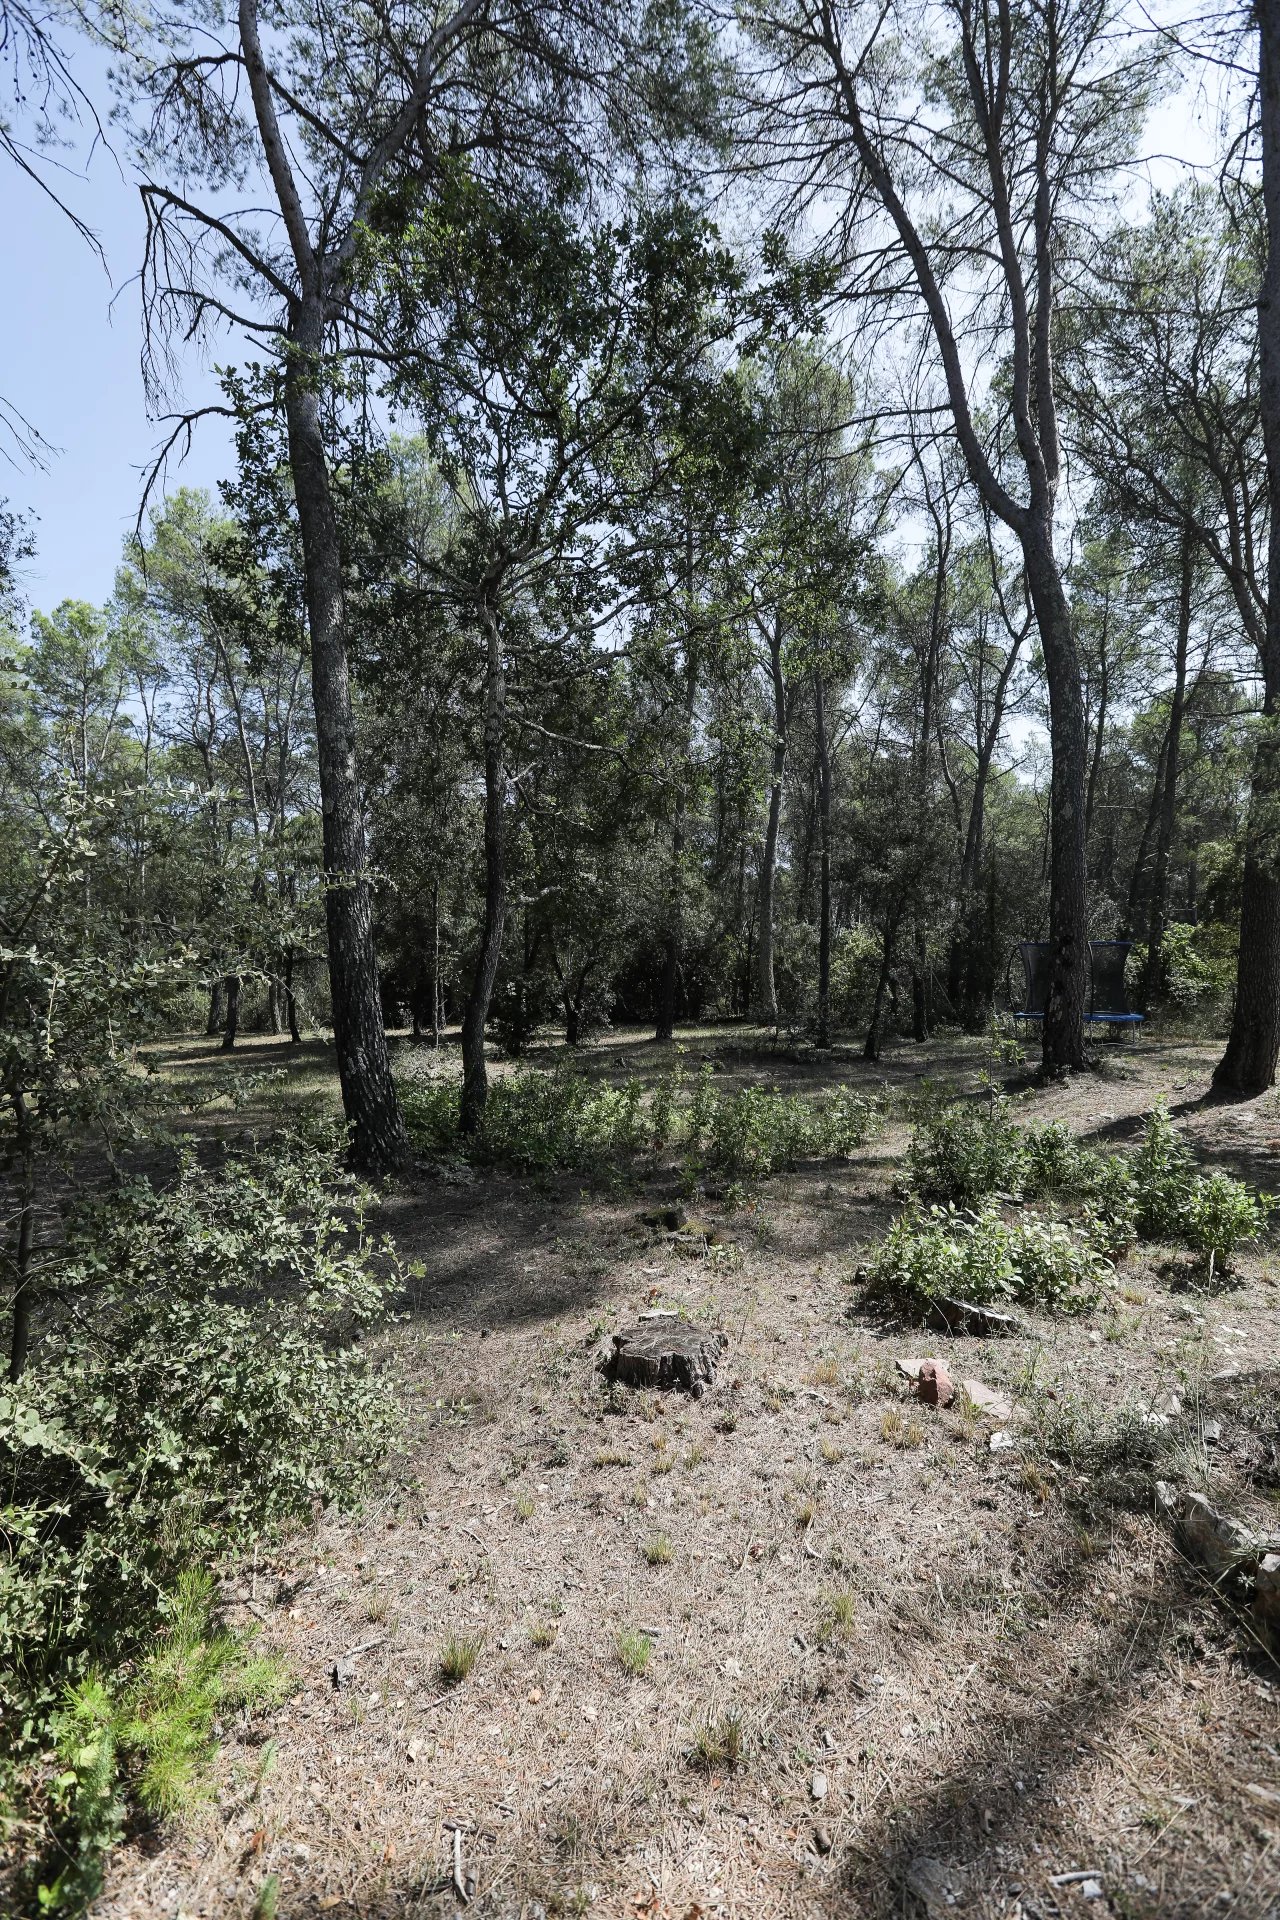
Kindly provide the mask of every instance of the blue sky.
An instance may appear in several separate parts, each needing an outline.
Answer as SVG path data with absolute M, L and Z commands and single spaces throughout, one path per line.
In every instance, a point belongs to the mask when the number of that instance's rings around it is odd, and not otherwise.
M 5 276 L 0 308 L 0 393 L 20 409 L 56 449 L 44 473 L 0 458 L 0 496 L 36 517 L 36 559 L 26 568 L 22 584 L 29 603 L 47 609 L 66 597 L 102 601 L 110 592 L 122 542 L 137 515 L 142 470 L 162 433 L 147 417 L 140 367 L 141 326 L 136 276 L 141 259 L 144 225 L 136 183 L 108 152 L 96 152 L 82 178 L 50 172 L 65 200 L 97 232 L 107 256 L 110 280 L 92 251 L 43 193 L 8 164 L 0 178 L 0 252 Z M 232 466 L 231 442 L 223 422 L 202 423 L 191 456 L 169 481 L 212 487 Z M 75 75 L 105 116 L 109 102 L 103 66 L 92 49 L 70 48 Z M 186 369 L 187 396 L 211 392 L 211 375 L 197 363 Z M 62 163 L 85 168 L 85 156 L 63 153 Z

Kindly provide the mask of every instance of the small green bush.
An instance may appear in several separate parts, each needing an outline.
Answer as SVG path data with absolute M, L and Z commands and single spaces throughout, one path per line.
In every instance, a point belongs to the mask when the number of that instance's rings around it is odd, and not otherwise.
M 208 1630 L 211 1585 L 197 1570 L 284 1524 L 310 1518 L 318 1502 L 353 1499 L 393 1432 L 392 1411 L 358 1343 L 383 1311 L 391 1272 L 380 1278 L 364 1228 L 365 1194 L 343 1171 L 333 1131 L 314 1138 L 280 1134 L 267 1152 L 234 1153 L 215 1171 L 184 1158 L 170 1187 L 134 1179 L 83 1206 L 41 1274 L 44 1310 L 26 1374 L 0 1393 L 0 1452 L 6 1468 L 0 1508 L 0 1794 L 20 1807 L 27 1833 L 56 1835 L 62 1864 L 48 1870 L 46 1911 L 72 1911 L 113 1831 L 117 1779 L 146 1810 L 162 1814 L 186 1795 L 208 1744 L 214 1704 L 227 1704 L 233 1666 L 244 1701 L 272 1682 L 267 1668 L 240 1662 L 230 1639 Z M 51 1784 L 31 1768 L 50 1737 L 70 1759 Z
M 1258 1238 L 1266 1227 L 1272 1204 L 1268 1196 L 1224 1173 L 1197 1174 L 1192 1150 L 1177 1134 L 1163 1102 L 1151 1112 L 1132 1170 L 1135 1226 L 1139 1237 L 1184 1243 L 1210 1272 L 1228 1272 L 1239 1245 Z
M 1179 1238 L 1194 1251 L 1210 1274 L 1229 1271 L 1238 1246 L 1256 1239 L 1263 1233 L 1273 1204 L 1269 1197 L 1220 1172 L 1194 1179 L 1182 1203 L 1179 1221 Z
M 1140 1147 L 1132 1162 L 1137 1232 L 1141 1239 L 1179 1239 L 1183 1206 L 1194 1177 L 1194 1159 L 1189 1147 L 1175 1131 L 1166 1106 L 1161 1101 L 1149 1117 Z
M 188 1570 L 164 1603 L 156 1643 L 136 1661 L 128 1679 L 114 1682 L 95 1670 L 71 1686 L 48 1724 L 58 1768 L 49 1786 L 42 1850 L 22 1889 L 43 1913 L 79 1914 L 101 1891 L 103 1858 L 122 1833 L 128 1800 L 155 1817 L 168 1816 L 192 1804 L 203 1790 L 205 1769 L 215 1747 L 214 1728 L 219 1714 L 243 1708 L 257 1711 L 281 1701 L 291 1684 L 280 1662 L 252 1654 L 246 1642 L 214 1624 L 214 1583 L 206 1573 Z
M 491 1086 L 480 1132 L 467 1151 L 529 1172 L 603 1169 L 648 1150 L 682 1143 L 696 1160 L 716 1168 L 733 1180 L 755 1179 L 811 1159 L 844 1157 L 868 1140 L 878 1120 L 876 1104 L 846 1090 L 811 1099 L 753 1087 L 722 1097 L 716 1088 L 710 1063 L 704 1063 L 685 1100 L 683 1075 L 678 1071 L 661 1079 L 646 1105 L 642 1084 L 633 1078 L 620 1090 L 599 1086 L 578 1074 L 527 1069 L 507 1073 Z M 459 1147 L 457 1085 L 439 1080 L 416 1080 L 402 1088 L 402 1106 L 413 1137 L 427 1151 Z
M 979 1305 L 1001 1306 L 1015 1301 L 1042 1305 L 1056 1312 L 1083 1312 L 1095 1303 L 1112 1271 L 1086 1235 L 1031 1214 L 1008 1227 L 994 1206 L 963 1214 L 954 1208 L 907 1209 L 878 1247 L 868 1273 L 868 1296 L 919 1308 L 940 1297 L 958 1298 Z
M 918 1124 L 913 1131 L 907 1158 L 909 1177 L 916 1192 L 925 1199 L 966 1205 L 998 1192 L 1013 1195 L 1021 1191 L 1026 1171 L 1025 1133 L 1009 1116 L 1008 1102 L 1001 1097 L 981 1106 L 963 1103 L 950 1104 Z

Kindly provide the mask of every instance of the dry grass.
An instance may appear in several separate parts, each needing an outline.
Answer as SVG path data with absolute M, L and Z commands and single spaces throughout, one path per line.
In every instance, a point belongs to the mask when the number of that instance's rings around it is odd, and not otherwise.
M 232 1624 L 255 1624 L 300 1680 L 269 1732 L 280 1744 L 267 1772 L 247 1729 L 226 1728 L 215 1797 L 184 1826 L 124 1843 L 92 1920 L 243 1920 L 268 1875 L 279 1876 L 281 1915 L 439 1920 L 457 1901 L 420 1891 L 452 1873 L 453 1821 L 485 1920 L 588 1911 L 599 1919 L 886 1920 L 910 1911 L 902 1870 L 917 1853 L 967 1866 L 974 1920 L 1093 1911 L 1053 1875 L 1098 1865 L 1109 1912 L 1126 1920 L 1268 1915 L 1280 1866 L 1280 1818 L 1250 1787 L 1280 1790 L 1278 1678 L 1141 1502 L 1121 1415 L 1174 1386 L 1224 1437 L 1201 1458 L 1245 1487 L 1247 1422 L 1217 1375 L 1280 1352 L 1280 1298 L 1262 1260 L 1244 1262 L 1236 1293 L 1192 1300 L 1142 1262 L 1124 1271 L 1141 1334 L 1107 1341 L 1102 1320 L 1032 1321 L 1027 1337 L 996 1344 L 916 1334 L 861 1314 L 847 1276 L 888 1219 L 907 1128 L 897 1122 L 852 1166 L 787 1177 L 768 1189 L 769 1245 L 704 1195 L 695 1204 L 732 1243 L 734 1260 L 688 1259 L 653 1242 L 636 1216 L 677 1191 L 678 1169 L 641 1194 L 587 1194 L 579 1177 L 534 1188 L 497 1172 L 462 1187 L 435 1180 L 390 1196 L 380 1222 L 429 1273 L 381 1350 L 407 1412 L 402 1448 L 358 1516 L 330 1514 L 228 1586 Z M 657 1298 L 730 1333 L 719 1380 L 701 1401 L 604 1391 L 591 1363 L 598 1322 L 614 1327 Z M 1117 1070 L 1029 1095 L 1021 1112 L 1113 1136 L 1163 1092 L 1184 1103 L 1204 1090 L 1213 1052 L 1144 1045 Z M 893 1360 L 932 1351 L 1027 1404 L 1010 1451 L 989 1450 L 989 1422 L 914 1407 Z M 1280 1125 L 1269 1100 L 1187 1116 L 1202 1149 L 1274 1184 Z M 970 1085 L 985 1057 L 967 1043 L 943 1059 L 903 1047 L 883 1069 L 912 1100 L 918 1071 Z M 672 1055 L 622 1034 L 582 1058 L 600 1076 L 660 1072 Z M 781 1049 L 761 1066 L 736 1028 L 725 1046 L 727 1086 L 762 1071 L 792 1090 L 813 1070 Z M 445 1686 L 438 1662 L 451 1642 L 473 1646 L 465 1685 Z M 829 1855 L 814 1847 L 814 1772 L 825 1774 Z M 351 1688 L 333 1688 L 334 1662 L 365 1646 Z

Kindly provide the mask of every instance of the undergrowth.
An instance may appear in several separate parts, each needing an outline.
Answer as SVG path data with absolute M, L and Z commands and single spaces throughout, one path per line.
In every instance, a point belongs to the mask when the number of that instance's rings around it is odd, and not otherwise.
M 208 1750 L 214 1711 L 270 1693 L 273 1675 L 212 1626 L 212 1567 L 269 1532 L 310 1518 L 318 1502 L 353 1500 L 391 1436 L 391 1410 L 358 1341 L 383 1312 L 389 1277 L 378 1274 L 364 1228 L 365 1194 L 341 1171 L 337 1137 L 278 1136 L 268 1154 L 248 1150 L 213 1171 L 186 1157 L 168 1188 L 128 1180 L 82 1207 L 41 1270 L 42 1311 L 27 1371 L 0 1393 L 0 1454 L 6 1462 L 0 1528 L 0 1796 L 25 1843 L 19 1893 L 47 1914 L 80 1912 L 127 1802 L 158 1818 L 186 1801 Z
M 693 1166 L 713 1169 L 731 1180 L 755 1180 L 807 1161 L 847 1157 L 870 1139 L 880 1120 L 875 1103 L 844 1089 L 808 1098 L 754 1086 L 721 1095 L 708 1064 L 693 1078 L 678 1067 L 646 1094 L 639 1079 L 629 1079 L 621 1088 L 603 1087 L 576 1072 L 517 1069 L 491 1085 L 480 1130 L 467 1140 L 459 1132 L 459 1084 L 453 1079 L 413 1079 L 401 1086 L 401 1101 L 411 1136 L 423 1151 L 456 1151 L 528 1172 L 559 1170 L 599 1171 L 648 1154 L 681 1151 Z
M 996 1199 L 1008 1201 L 1044 1199 L 1081 1204 L 1091 1244 L 1114 1258 L 1137 1238 L 1182 1244 L 1193 1252 L 1197 1267 L 1210 1278 L 1228 1273 L 1237 1248 L 1263 1233 L 1272 1204 L 1269 1197 L 1224 1173 L 1199 1174 L 1189 1145 L 1178 1136 L 1163 1103 L 1151 1113 L 1138 1151 L 1130 1156 L 1099 1151 L 1080 1144 L 1061 1123 L 1026 1128 L 1014 1122 L 1006 1099 L 996 1097 L 983 1105 L 957 1103 L 945 1107 L 915 1127 L 907 1158 L 911 1185 L 919 1199 L 964 1206 Z

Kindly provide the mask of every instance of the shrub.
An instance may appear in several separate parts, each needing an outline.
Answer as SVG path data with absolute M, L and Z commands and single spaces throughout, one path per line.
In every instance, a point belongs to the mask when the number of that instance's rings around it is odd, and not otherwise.
M 1263 1232 L 1273 1203 L 1269 1197 L 1220 1172 L 1194 1179 L 1183 1201 L 1179 1221 L 1179 1236 L 1197 1255 L 1210 1274 L 1229 1271 L 1235 1251 L 1240 1244 L 1257 1238 Z
M 280 1662 L 251 1654 L 247 1642 L 213 1624 L 214 1583 L 206 1573 L 188 1570 L 165 1605 L 156 1644 L 138 1659 L 128 1680 L 115 1683 L 94 1670 L 70 1687 L 48 1725 L 58 1770 L 51 1784 L 41 1854 L 25 1876 L 41 1913 L 80 1913 L 101 1891 L 103 1857 L 122 1832 L 128 1798 L 153 1817 L 174 1814 L 199 1796 L 219 1714 L 244 1708 L 254 1710 L 279 1702 L 291 1685 Z
M 1025 1174 L 1025 1133 L 1009 1117 L 1008 1102 L 1001 1097 L 983 1106 L 955 1103 L 917 1124 L 908 1151 L 908 1170 L 913 1185 L 922 1198 L 967 1204 L 997 1192 L 1019 1193 Z
M 876 1251 L 868 1273 L 868 1291 L 871 1297 L 920 1305 L 938 1297 L 962 1297 L 977 1304 L 999 1304 L 1015 1297 L 1016 1281 L 1009 1255 L 1007 1232 L 994 1208 L 964 1215 L 953 1208 L 930 1208 L 927 1215 L 912 1207 L 899 1217 Z
M 705 1062 L 682 1109 L 680 1098 L 685 1079 L 679 1071 L 664 1077 L 654 1090 L 646 1113 L 642 1083 L 631 1078 L 621 1090 L 598 1086 L 579 1074 L 517 1069 L 493 1082 L 479 1135 L 467 1151 L 532 1172 L 565 1169 L 596 1169 L 679 1140 L 733 1179 L 754 1179 L 810 1158 L 845 1156 L 867 1140 L 877 1120 L 875 1104 L 846 1090 L 812 1100 L 751 1087 L 722 1098 L 715 1087 L 711 1064 Z M 455 1082 L 415 1080 L 401 1090 L 406 1121 L 419 1145 L 434 1150 L 457 1146 L 458 1092 Z
M 912 1207 L 899 1218 L 877 1250 L 868 1274 L 868 1295 L 918 1307 L 940 1297 L 960 1298 L 978 1305 L 1000 1305 L 1017 1301 L 1040 1304 L 1059 1312 L 1082 1312 L 1094 1303 L 1111 1270 L 1086 1235 L 1032 1215 L 1008 1227 L 994 1207 L 989 1206 L 971 1214 L 934 1207 L 926 1215 Z
M 1080 1313 L 1094 1306 L 1113 1272 L 1087 1234 L 1081 1234 L 1070 1227 L 1030 1214 L 1016 1222 L 1008 1233 L 1008 1255 L 1013 1268 L 1015 1298 L 1036 1303 L 1059 1313 Z
M 135 1795 L 159 1812 L 187 1787 L 231 1666 L 231 1641 L 206 1634 L 210 1584 L 190 1571 L 285 1523 L 310 1517 L 317 1501 L 352 1499 L 390 1437 L 390 1410 L 356 1341 L 383 1310 L 387 1283 L 375 1274 L 363 1226 L 364 1194 L 340 1171 L 334 1134 L 320 1139 L 281 1135 L 267 1154 L 242 1153 L 212 1172 L 185 1158 L 167 1190 L 136 1179 L 82 1208 L 42 1277 L 45 1317 L 28 1372 L 0 1396 L 0 1444 L 7 1464 L 0 1522 L 0 1688 L 10 1794 L 21 1798 L 31 1757 L 52 1728 L 86 1752 L 49 1799 L 36 1787 L 23 1815 L 34 1832 L 50 1824 L 65 1835 L 81 1820 L 85 1846 L 65 1837 L 67 1889 L 111 1838 L 99 1782 L 123 1767 Z
M 1175 1131 L 1166 1106 L 1161 1102 L 1155 1107 L 1148 1120 L 1140 1147 L 1132 1162 L 1137 1232 L 1144 1239 L 1178 1239 L 1182 1210 L 1195 1172 L 1191 1150 Z
M 1197 1175 L 1191 1150 L 1176 1133 L 1163 1102 L 1152 1111 L 1133 1168 L 1136 1229 L 1141 1237 L 1183 1242 L 1211 1272 L 1228 1270 L 1238 1246 L 1262 1234 L 1272 1207 L 1269 1197 L 1224 1173 Z

